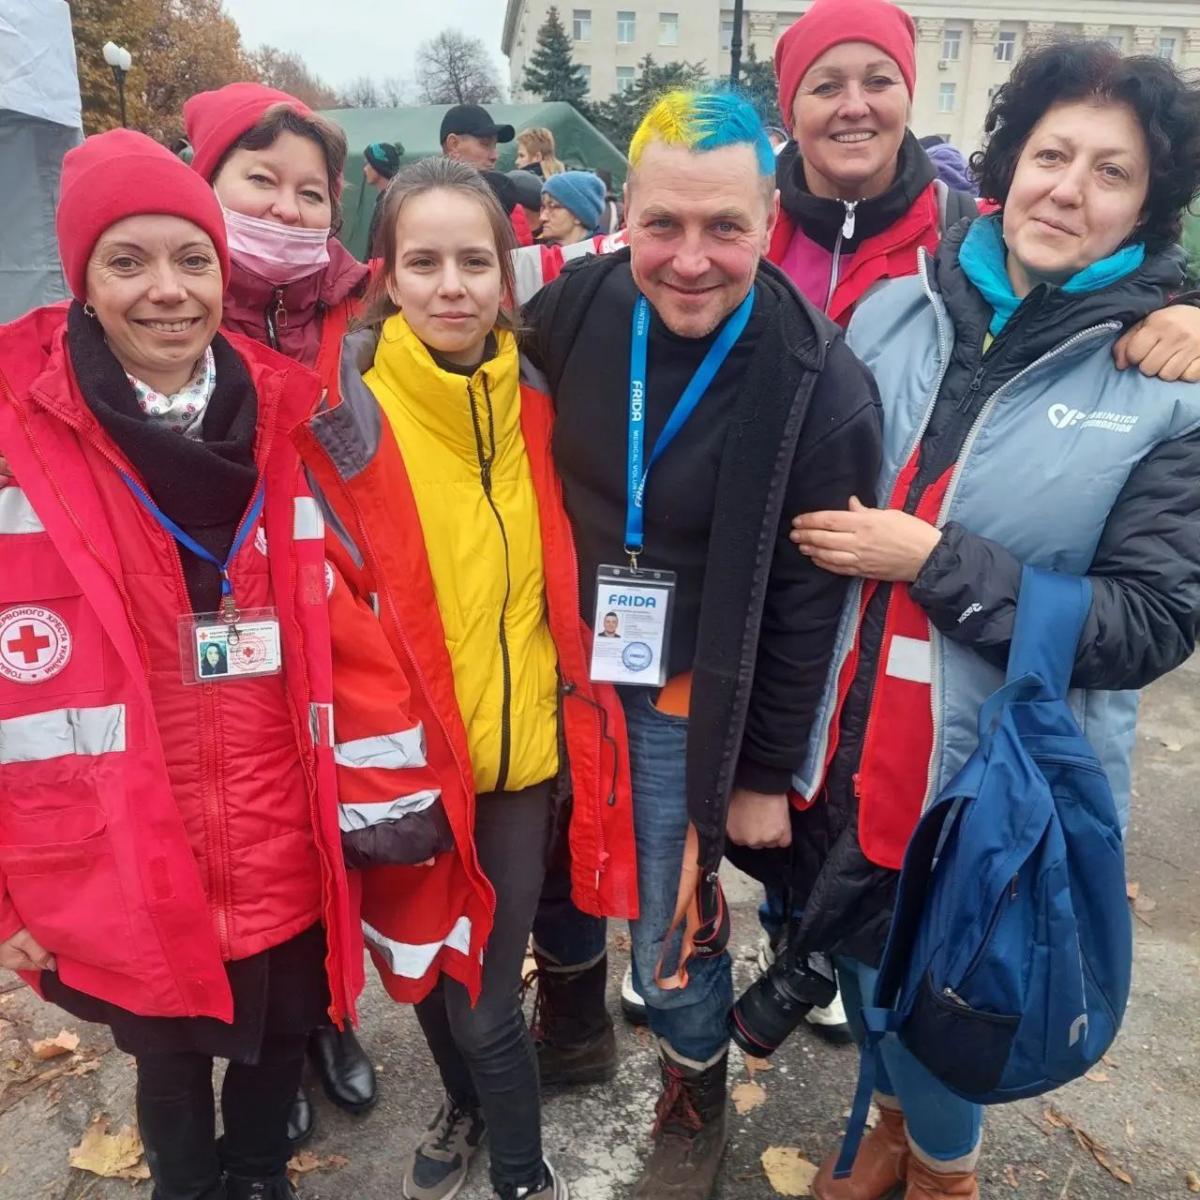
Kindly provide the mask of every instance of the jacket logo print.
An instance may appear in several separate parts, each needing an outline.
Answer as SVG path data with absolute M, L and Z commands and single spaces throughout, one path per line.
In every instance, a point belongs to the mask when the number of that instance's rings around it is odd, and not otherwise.
M 70 661 L 73 645 L 70 629 L 56 611 L 41 606 L 28 605 L 9 608 L 0 614 L 0 675 L 17 683 L 34 684 L 46 681 L 59 674 Z
M 1078 424 L 1085 428 L 1096 428 L 1118 433 L 1129 433 L 1140 418 L 1136 415 L 1106 411 L 1087 413 L 1061 403 L 1055 403 L 1047 411 L 1048 419 L 1055 428 L 1066 429 Z

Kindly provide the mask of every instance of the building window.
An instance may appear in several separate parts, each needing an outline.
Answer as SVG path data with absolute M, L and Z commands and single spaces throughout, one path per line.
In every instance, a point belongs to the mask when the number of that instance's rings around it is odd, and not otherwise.
M 1115 49 L 1122 53 L 1124 49 L 1124 37 L 1120 34 L 1111 34 L 1103 39 Z
M 1010 31 L 1001 31 L 998 35 L 998 39 L 994 48 L 994 56 L 996 61 L 1003 62 L 1014 62 L 1017 33 Z
M 944 114 L 955 112 L 956 90 L 956 83 L 941 83 L 939 87 L 938 102 L 938 112 Z
M 617 44 L 632 44 L 636 37 L 636 14 L 632 11 L 617 11 Z
M 586 94 L 591 94 L 592 73 L 592 69 L 590 65 L 586 64 L 579 64 L 579 68 L 585 87 Z
M 591 40 L 591 9 L 575 9 L 573 13 L 573 40 L 579 42 L 586 42 Z
M 955 62 L 960 60 L 962 44 L 962 30 L 949 29 L 943 31 L 941 59 L 948 61 Z
M 732 41 L 734 24 L 732 18 L 721 20 L 720 31 L 720 46 L 723 51 L 729 51 L 732 45 Z
M 659 14 L 660 25 L 659 44 L 665 46 L 677 46 L 679 35 L 679 14 L 675 12 L 663 12 Z
M 1174 62 L 1176 58 L 1177 40 L 1174 36 L 1160 36 L 1158 40 L 1158 55 L 1163 58 L 1169 61 Z
M 618 94 L 626 93 L 632 90 L 635 84 L 635 68 L 631 67 L 616 67 L 616 89 Z

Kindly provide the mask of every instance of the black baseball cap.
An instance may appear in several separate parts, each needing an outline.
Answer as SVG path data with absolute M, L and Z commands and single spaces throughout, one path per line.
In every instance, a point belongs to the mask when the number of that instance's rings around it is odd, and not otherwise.
M 464 104 L 452 107 L 445 115 L 441 124 L 439 141 L 442 145 L 450 134 L 467 135 L 482 138 L 495 137 L 498 143 L 508 143 L 514 139 L 515 131 L 512 125 L 496 125 L 485 108 L 477 105 Z

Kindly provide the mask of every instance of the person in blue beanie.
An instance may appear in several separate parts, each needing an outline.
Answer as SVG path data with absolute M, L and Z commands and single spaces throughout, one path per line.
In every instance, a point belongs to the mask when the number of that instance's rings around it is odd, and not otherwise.
M 374 142 L 368 145 L 364 151 L 363 177 L 366 183 L 377 190 L 377 195 L 368 233 L 366 259 L 379 257 L 379 225 L 383 204 L 383 197 L 391 180 L 399 169 L 404 149 L 399 143 Z
M 601 232 L 599 226 L 607 195 L 603 183 L 594 173 L 583 171 L 567 171 L 552 176 L 543 183 L 541 208 L 542 224 L 541 241 L 546 244 L 569 245 L 580 242 Z

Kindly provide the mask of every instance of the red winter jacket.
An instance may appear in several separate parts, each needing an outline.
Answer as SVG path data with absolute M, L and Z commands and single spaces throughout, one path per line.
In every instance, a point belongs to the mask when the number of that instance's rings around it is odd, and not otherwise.
M 35 311 L 0 330 L 0 454 L 8 459 L 16 483 L 0 489 L 0 870 L 0 940 L 25 927 L 56 958 L 63 983 L 142 1015 L 234 1017 L 224 964 L 281 944 L 321 919 L 327 930 L 332 1019 L 351 1017 L 362 980 L 360 933 L 353 919 L 341 859 L 331 721 L 332 686 L 322 520 L 286 431 L 311 411 L 318 385 L 312 374 L 243 338 L 230 339 L 249 370 L 259 401 L 256 453 L 266 492 L 262 522 L 239 550 L 230 571 L 241 607 L 274 607 L 279 614 L 284 665 L 282 674 L 221 684 L 183 684 L 178 626 L 191 617 L 177 546 L 145 512 L 117 472 L 132 469 L 85 404 L 65 344 L 65 307 Z
M 478 995 L 483 953 L 491 927 L 495 896 L 476 859 L 473 836 L 475 798 L 469 752 L 417 508 L 399 446 L 374 397 L 365 387 L 355 387 L 295 432 L 301 451 L 340 527 L 326 549 L 338 571 L 332 596 L 337 732 L 343 805 L 419 806 L 422 795 L 438 794 L 454 835 L 455 849 L 426 866 L 374 867 L 350 873 L 353 888 L 361 887 L 361 909 L 367 943 L 387 990 L 397 1000 L 414 1003 L 429 992 L 442 970 Z M 559 656 L 563 726 L 574 796 L 570 831 L 573 901 L 586 913 L 617 917 L 637 916 L 637 894 L 629 770 L 623 711 L 613 688 L 589 681 L 591 632 L 581 620 L 574 544 L 551 454 L 552 407 L 547 396 L 523 385 L 521 423 L 539 507 L 549 625 Z M 373 352 L 367 347 L 357 371 L 369 368 Z
M 358 261 L 335 237 L 328 242 L 330 262 L 321 273 L 278 287 L 232 262 L 230 282 L 224 300 L 223 327 L 277 350 L 308 367 L 315 368 L 328 315 L 357 309 L 370 274 L 370 267 Z

